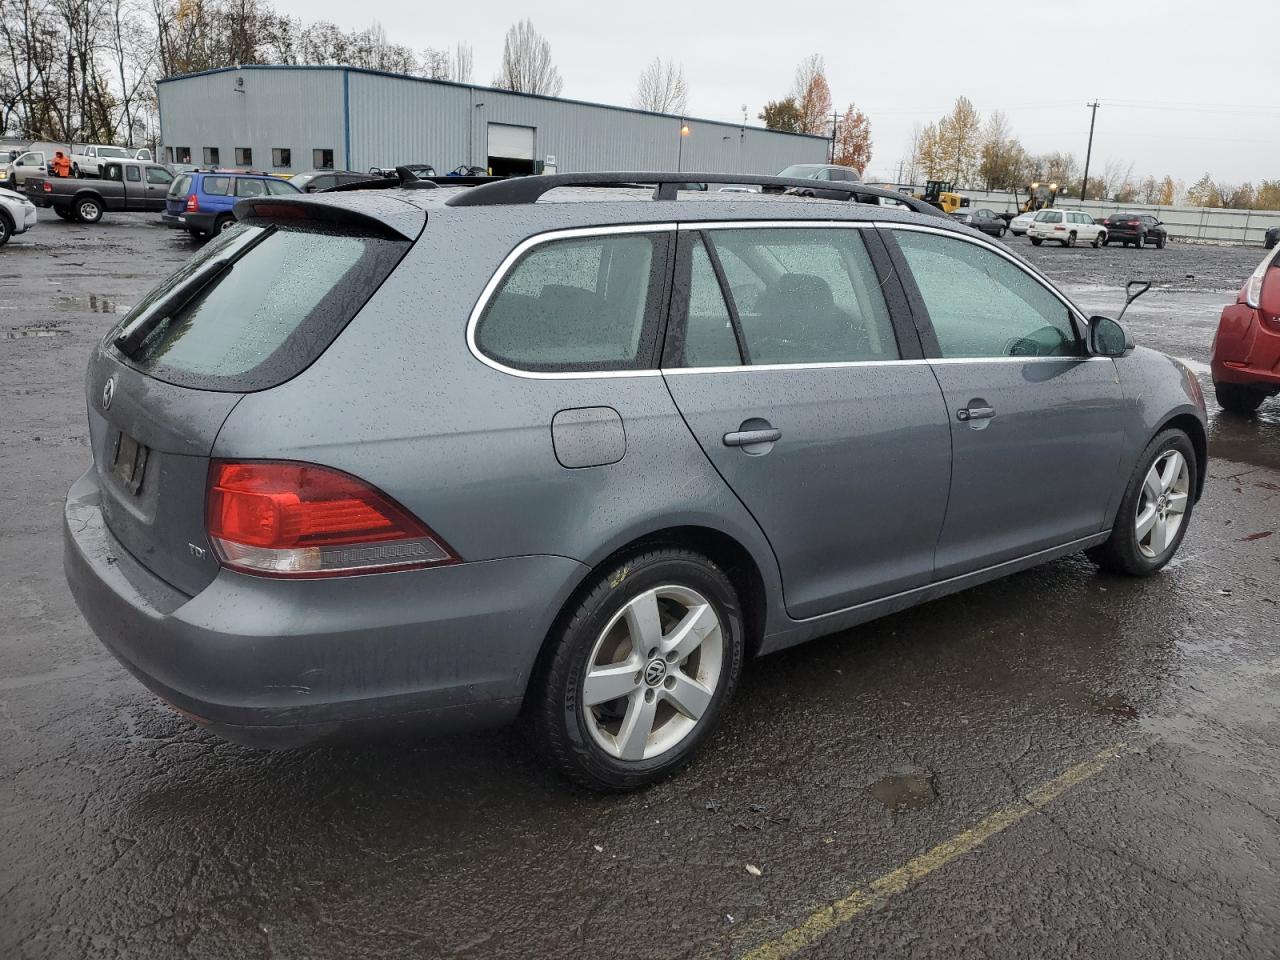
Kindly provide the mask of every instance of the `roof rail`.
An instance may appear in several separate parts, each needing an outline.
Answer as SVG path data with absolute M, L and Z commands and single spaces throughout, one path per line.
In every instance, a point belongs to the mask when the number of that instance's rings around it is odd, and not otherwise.
M 639 185 L 655 184 L 654 200 L 676 200 L 680 184 L 697 183 L 745 184 L 796 190 L 816 190 L 845 193 L 847 200 L 866 203 L 888 198 L 919 213 L 946 217 L 945 213 L 937 207 L 908 195 L 859 183 L 740 174 L 689 172 L 671 173 L 622 172 L 618 173 L 574 173 L 514 177 L 488 182 L 450 197 L 446 202 L 450 206 L 514 205 L 534 203 L 549 191 L 563 187 L 633 187 Z

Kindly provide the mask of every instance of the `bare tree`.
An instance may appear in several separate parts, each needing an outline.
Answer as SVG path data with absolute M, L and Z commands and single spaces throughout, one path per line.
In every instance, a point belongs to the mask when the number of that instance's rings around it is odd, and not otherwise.
M 442 80 L 452 79 L 451 72 L 451 54 L 447 49 L 439 48 L 427 48 L 422 51 L 421 60 L 423 74 L 429 79 Z
M 641 72 L 633 105 L 641 109 L 662 113 L 682 114 L 687 110 L 688 90 L 682 66 L 671 60 L 663 61 L 656 56 Z
M 493 86 L 515 92 L 558 96 L 563 89 L 563 82 L 558 70 L 552 62 L 550 44 L 534 27 L 531 20 L 525 19 L 510 27 L 505 37 L 503 56 L 500 70 L 493 80 Z
M 455 45 L 453 53 L 451 72 L 451 79 L 460 83 L 471 83 L 473 74 L 473 49 L 469 43 L 460 42 Z
M 829 84 L 825 75 L 825 64 L 821 55 L 816 53 L 806 58 L 797 66 L 791 96 L 800 111 L 801 119 L 798 132 L 830 136 L 832 132 L 832 102 Z

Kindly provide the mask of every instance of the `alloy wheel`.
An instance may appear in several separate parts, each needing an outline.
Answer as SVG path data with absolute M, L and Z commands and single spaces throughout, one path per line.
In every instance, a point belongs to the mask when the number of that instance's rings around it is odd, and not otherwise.
M 1139 551 L 1146 558 L 1153 559 L 1162 554 L 1175 540 L 1184 522 L 1189 501 L 1190 474 L 1188 464 L 1182 453 L 1176 450 L 1167 450 L 1155 460 L 1145 478 L 1136 513 L 1135 530 Z
M 632 761 L 652 759 L 672 749 L 693 732 L 714 697 L 724 661 L 725 638 L 719 615 L 709 599 L 689 587 L 671 584 L 649 589 L 630 600 L 610 619 L 591 650 L 582 684 L 583 719 L 593 740 L 611 756 Z

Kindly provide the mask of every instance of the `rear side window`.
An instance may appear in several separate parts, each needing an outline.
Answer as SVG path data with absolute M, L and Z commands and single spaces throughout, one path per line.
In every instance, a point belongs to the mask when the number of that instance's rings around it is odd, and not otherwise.
M 250 391 L 275 386 L 302 371 L 320 355 L 382 283 L 410 245 L 406 239 L 294 220 L 285 225 L 268 225 L 249 220 L 215 237 L 166 281 L 146 296 L 107 338 L 114 343 L 119 336 L 141 336 L 127 360 L 160 380 L 200 389 Z
M 859 230 L 838 228 L 716 229 L 708 232 L 714 253 L 722 260 L 750 364 L 782 364 L 893 360 L 900 356 L 880 284 Z
M 225 176 L 206 176 L 203 180 L 202 190 L 205 194 L 210 195 L 223 196 L 228 195 L 230 186 L 230 178 Z
M 141 182 L 141 171 L 139 167 L 131 165 L 125 167 L 126 175 L 127 180 L 133 182 Z
M 267 195 L 266 185 L 264 181 L 256 179 L 242 178 L 238 178 L 235 183 L 235 194 L 239 197 L 257 197 Z
M 651 366 L 669 240 L 666 234 L 613 234 L 548 241 L 529 249 L 505 275 L 487 305 L 474 333 L 475 345 L 483 354 L 506 366 L 537 372 L 560 372 L 639 369 Z
M 894 234 L 909 266 L 937 336 L 942 358 L 987 358 L 1039 356 L 1079 356 L 1078 338 L 1068 309 L 1060 299 L 1023 268 L 981 245 L 925 232 L 895 230 Z

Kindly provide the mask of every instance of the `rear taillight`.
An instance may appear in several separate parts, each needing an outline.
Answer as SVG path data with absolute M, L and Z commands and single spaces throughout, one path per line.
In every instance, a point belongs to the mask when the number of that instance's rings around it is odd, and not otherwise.
M 223 565 L 248 573 L 277 577 L 309 578 L 383 572 L 455 563 L 459 560 L 450 547 L 401 506 L 375 488 L 342 471 L 305 463 L 274 461 L 233 462 L 216 461 L 211 465 L 207 505 L 207 523 L 210 539 Z
M 53 191 L 52 184 L 46 180 L 43 184 L 43 191 L 47 193 L 52 193 Z
M 1136 220 L 1125 221 L 1125 225 L 1130 226 L 1139 226 L 1140 222 Z
M 187 198 L 185 206 L 186 212 L 199 212 L 199 202 L 196 194 L 192 193 Z

